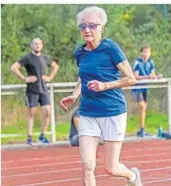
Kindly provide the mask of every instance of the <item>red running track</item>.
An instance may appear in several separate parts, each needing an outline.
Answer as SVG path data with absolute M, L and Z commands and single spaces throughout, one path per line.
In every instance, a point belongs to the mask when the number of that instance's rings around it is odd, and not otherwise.
M 35 149 L 11 150 L 2 150 L 2 186 L 81 186 L 81 167 L 79 157 L 79 151 L 77 147 L 50 147 Z M 121 158 L 121 162 L 128 166 L 128 168 L 134 167 L 138 167 L 141 171 L 142 178 L 144 186 L 171 186 L 171 140 L 152 140 L 148 141 L 125 142 L 122 149 Z M 126 185 L 126 179 L 122 178 L 115 178 L 106 174 L 103 167 L 104 163 L 103 161 L 104 159 L 103 146 L 99 146 L 98 150 L 97 159 L 97 166 L 96 170 L 97 186 L 122 186 Z

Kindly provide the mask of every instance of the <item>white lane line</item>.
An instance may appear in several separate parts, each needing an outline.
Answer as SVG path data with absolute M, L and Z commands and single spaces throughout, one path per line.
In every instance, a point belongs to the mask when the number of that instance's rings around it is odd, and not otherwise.
M 68 182 L 72 181 L 81 180 L 81 178 L 77 177 L 75 178 L 67 179 L 52 181 L 46 182 L 42 182 L 27 184 L 17 185 L 20 186 L 33 186 L 42 185 L 54 183 Z M 158 179 L 157 177 L 157 179 L 152 181 L 145 182 L 143 182 L 148 184 L 155 183 L 164 182 L 171 181 L 171 178 L 162 179 Z M 102 175 L 97 175 L 96 178 L 107 177 L 110 175 L 104 174 Z M 119 177 L 118 179 L 120 179 Z
M 42 167 L 57 165 L 63 165 L 68 164 L 66 165 L 71 164 L 79 164 L 81 163 L 80 160 L 78 161 L 64 162 L 58 163 L 42 164 L 33 165 L 27 166 L 11 167 L 5 168 L 1 168 L 2 171 L 11 170 L 19 169 L 30 168 L 37 167 L 35 168 Z M 171 159 L 156 160 L 152 161 L 128 161 L 121 159 L 121 161 L 129 164 L 132 163 L 140 163 L 138 164 L 142 163 L 140 164 L 149 163 L 158 162 L 171 161 Z M 103 160 L 99 158 L 98 160 L 97 158 L 97 162 L 99 162 Z M 125 159 L 129 158 L 127 157 L 128 158 L 123 158 Z
M 29 168 L 38 167 L 36 168 L 41 167 L 43 167 L 57 165 L 73 164 L 80 164 L 80 161 L 74 161 L 72 162 L 65 162 L 57 163 L 43 164 L 39 165 L 41 164 L 36 165 L 24 166 L 17 167 L 13 167 L 1 169 L 2 170 L 13 170 L 18 169 Z
M 47 184 L 56 183 L 67 182 L 79 180 L 83 179 L 81 178 L 75 177 L 77 178 L 67 179 L 59 180 L 55 181 L 45 182 L 39 183 L 27 184 L 17 185 L 20 186 L 34 186 Z M 106 177 L 110 175 L 105 174 L 103 175 L 99 175 L 95 177 Z
M 3 178 L 17 177 L 26 176 L 35 175 L 35 176 L 40 174 L 51 173 L 56 173 L 65 172 L 74 171 L 81 170 L 80 166 L 79 168 L 68 169 L 60 170 L 48 171 L 36 172 L 24 174 L 20 174 L 5 176 L 0 176 Z M 104 166 L 99 166 L 102 167 Z
M 38 163 L 38 165 L 34 165 L 33 167 L 33 165 L 27 166 L 13 167 L 2 169 L 1 169 L 2 171 L 19 169 L 31 168 L 36 167 L 34 168 L 45 167 L 57 165 L 75 164 L 79 164 L 82 162 L 78 161 L 73 161 L 71 162 L 65 162 L 57 163 L 43 164 L 39 165 Z M 171 161 L 171 159 L 165 159 L 163 160 L 146 161 L 121 161 L 124 162 L 126 164 L 136 164 L 134 163 L 142 164 L 151 163 L 158 162 L 156 163 L 160 162 L 164 162 L 167 161 L 165 162 Z M 98 162 L 102 161 L 102 159 L 97 159 L 97 163 Z
M 171 167 L 163 167 L 161 168 L 155 168 L 151 169 L 141 170 L 141 172 L 145 172 L 159 170 L 163 170 L 170 169 L 171 171 Z
M 61 162 L 63 163 L 57 162 L 59 163 L 47 164 L 43 164 L 39 165 L 41 164 L 34 165 L 30 166 L 32 165 L 28 166 L 16 166 L 16 167 L 14 166 L 0 169 L 3 170 L 9 170 L 16 169 L 25 168 L 34 167 L 45 166 L 56 165 L 60 164 L 58 165 L 63 164 L 70 164 L 73 162 Z M 153 156 L 159 155 L 160 154 L 155 154 L 155 153 L 153 154 L 139 155 L 135 156 L 121 157 L 121 161 L 124 161 L 128 159 L 135 158 L 145 157 L 148 156 L 148 157 Z M 171 156 L 171 153 L 161 153 L 160 156 L 164 155 L 168 155 L 170 154 Z M 81 162 L 79 161 L 73 161 L 74 163 L 77 162 Z M 131 162 L 135 162 L 137 161 L 133 161 Z
M 1 161 L 2 164 L 10 163 L 15 162 L 24 162 L 29 161 L 27 162 L 31 161 L 46 160 L 52 159 L 52 158 L 56 159 L 60 159 L 61 157 L 61 159 L 68 158 L 72 158 L 76 157 L 75 158 L 79 157 L 79 155 L 68 155 L 70 156 L 65 155 L 63 156 L 56 156 L 58 157 L 51 156 L 47 156 L 43 158 L 31 158 L 25 159 L 15 160 Z M 137 148 L 139 149 L 129 150 L 124 150 L 123 149 L 122 154 L 125 153 L 134 152 L 138 151 L 142 152 L 142 148 Z M 157 150 L 160 148 L 156 148 L 157 147 L 153 148 L 145 148 L 145 150 Z M 170 152 L 171 148 L 170 147 L 170 151 L 168 147 L 166 148 L 167 152 Z M 99 153 L 98 154 L 98 155 L 102 155 L 105 153 L 101 152 Z M 164 150 L 163 148 L 162 151 Z
M 171 178 L 167 178 L 169 179 L 163 179 L 157 180 L 146 182 L 143 183 L 147 184 L 156 183 L 160 182 L 164 182 L 171 181 Z
M 18 177 L 27 176 L 34 175 L 36 176 L 40 174 L 50 173 L 54 173 L 67 172 L 81 170 L 81 168 L 77 167 L 79 168 L 74 168 L 61 170 L 47 171 L 37 172 L 22 174 L 17 174 L 5 176 L 0 176 L 3 178 Z M 163 167 L 161 168 L 155 168 L 151 169 L 141 170 L 141 172 L 151 171 L 162 170 L 171 169 L 171 167 Z M 105 166 L 97 166 L 96 169 L 98 168 L 102 168 Z M 152 163 L 155 161 L 151 162 Z

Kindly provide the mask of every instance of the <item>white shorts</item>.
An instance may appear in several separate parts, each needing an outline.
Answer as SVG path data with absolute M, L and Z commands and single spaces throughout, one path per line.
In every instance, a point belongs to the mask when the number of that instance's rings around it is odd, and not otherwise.
M 127 121 L 127 113 L 124 113 L 119 115 L 110 117 L 96 117 L 98 118 L 90 117 L 80 116 L 79 130 L 79 136 L 95 136 L 100 137 L 105 141 L 123 141 L 125 136 Z

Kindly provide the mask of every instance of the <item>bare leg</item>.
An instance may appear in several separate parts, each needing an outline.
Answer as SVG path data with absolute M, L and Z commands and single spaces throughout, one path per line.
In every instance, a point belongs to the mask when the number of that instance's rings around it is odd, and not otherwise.
M 120 154 L 122 145 L 122 142 L 109 141 L 105 141 L 105 169 L 107 173 L 114 176 L 118 176 L 127 178 L 129 181 L 134 176 L 133 172 L 128 169 L 124 164 L 120 163 L 119 158 L 120 158 Z
M 50 105 L 45 105 L 47 106 L 42 106 L 42 125 L 41 130 L 42 134 L 45 134 L 47 130 L 48 126 L 50 122 Z
M 36 112 L 36 107 L 30 107 L 32 108 L 28 108 L 27 117 L 28 123 L 27 124 L 28 132 L 28 136 L 32 136 L 33 128 L 34 124 L 34 120 Z
M 80 136 L 79 138 L 80 148 L 80 153 L 82 166 L 83 176 L 83 186 L 96 186 L 96 182 L 94 174 L 95 169 L 96 165 L 96 154 L 97 148 L 99 141 L 99 137 L 84 136 Z
M 140 129 L 145 127 L 146 113 L 147 103 L 143 101 L 139 102 L 139 121 Z

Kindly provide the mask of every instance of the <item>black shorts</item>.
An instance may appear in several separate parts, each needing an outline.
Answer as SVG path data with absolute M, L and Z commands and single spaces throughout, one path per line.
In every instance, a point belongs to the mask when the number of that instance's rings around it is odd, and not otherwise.
M 25 99 L 26 103 L 26 106 L 30 108 L 31 107 L 35 107 L 39 105 L 41 106 L 50 105 L 50 98 L 49 93 L 39 94 L 30 93 L 26 93 L 26 101 Z
M 147 102 L 147 91 L 145 92 L 136 92 L 135 95 L 137 103 L 141 102 L 142 101 Z

